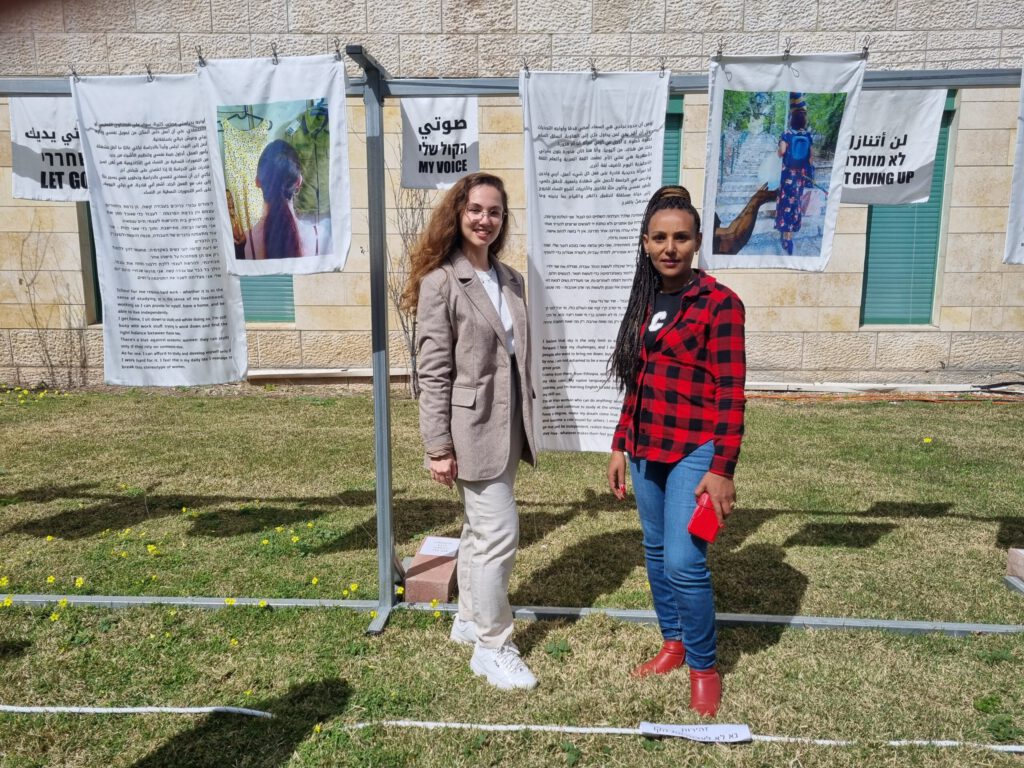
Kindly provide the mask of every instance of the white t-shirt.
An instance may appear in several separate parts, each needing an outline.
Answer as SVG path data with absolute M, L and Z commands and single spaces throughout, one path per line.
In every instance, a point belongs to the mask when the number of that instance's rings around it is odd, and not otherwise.
M 477 275 L 493 304 L 505 329 L 507 350 L 510 356 L 515 355 L 515 350 L 512 318 L 506 302 L 503 299 L 496 269 L 492 267 L 487 271 L 475 270 Z

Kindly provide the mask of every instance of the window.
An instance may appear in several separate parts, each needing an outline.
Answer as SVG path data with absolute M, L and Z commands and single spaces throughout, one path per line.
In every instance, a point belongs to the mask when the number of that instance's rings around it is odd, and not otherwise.
M 669 99 L 664 140 L 662 180 L 662 185 L 679 184 L 682 145 L 683 103 L 683 95 L 670 95 Z
M 940 129 L 930 196 L 927 203 L 900 205 L 873 205 L 868 208 L 867 242 L 860 324 L 928 324 L 932 322 L 949 132 L 955 94 L 950 91 Z

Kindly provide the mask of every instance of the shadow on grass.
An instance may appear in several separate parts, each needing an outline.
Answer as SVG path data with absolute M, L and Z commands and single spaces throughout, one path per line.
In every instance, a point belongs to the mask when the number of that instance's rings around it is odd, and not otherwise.
M 345 710 L 351 693 L 350 685 L 342 680 L 327 680 L 295 686 L 281 697 L 254 702 L 246 707 L 273 713 L 273 719 L 224 714 L 208 715 L 194 727 L 174 737 L 134 764 L 132 768 L 206 768 L 223 768 L 227 766 L 245 766 L 249 768 L 276 768 L 290 762 L 297 747 L 313 735 L 314 726 L 338 716 Z
M 16 659 L 24 655 L 32 645 L 31 641 L 25 640 L 6 640 L 0 639 L 0 662 Z

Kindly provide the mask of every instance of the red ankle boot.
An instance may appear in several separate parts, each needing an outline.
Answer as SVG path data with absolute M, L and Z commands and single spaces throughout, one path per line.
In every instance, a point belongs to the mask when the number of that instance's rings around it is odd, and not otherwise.
M 683 665 L 685 657 L 685 650 L 682 642 L 677 640 L 666 640 L 657 655 L 648 661 L 634 668 L 631 674 L 635 677 L 642 677 L 654 674 L 665 674 Z
M 691 695 L 690 708 L 702 716 L 711 717 L 715 716 L 721 701 L 721 678 L 716 666 L 706 670 L 690 670 Z

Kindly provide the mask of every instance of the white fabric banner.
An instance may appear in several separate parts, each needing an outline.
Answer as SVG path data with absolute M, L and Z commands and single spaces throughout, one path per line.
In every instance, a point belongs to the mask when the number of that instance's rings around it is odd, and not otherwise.
M 860 97 L 844 170 L 842 197 L 843 203 L 882 204 L 903 204 L 927 202 L 929 198 L 941 121 L 947 94 L 946 88 L 921 90 L 864 91 Z
M 1006 240 L 1003 263 L 1012 264 L 1024 264 L 1024 78 L 1022 80 L 1017 122 L 1017 132 L 1014 164 L 1012 173 L 1010 201 Z
M 621 406 L 621 396 L 605 371 L 627 303 L 634 270 L 639 229 L 646 203 L 660 185 L 669 73 L 610 73 L 606 74 L 522 72 L 519 83 L 524 115 L 527 218 L 530 223 L 528 254 L 533 370 L 540 378 L 537 434 L 544 449 L 608 451 Z
M 213 384 L 239 380 L 246 375 L 247 351 L 241 294 L 238 281 L 225 273 L 220 254 L 203 109 L 195 74 L 154 77 L 83 77 L 71 87 L 81 133 L 87 172 L 93 181 L 91 213 L 96 243 L 98 277 L 103 306 L 105 380 L 110 384 L 176 386 Z
M 781 268 L 822 271 L 830 258 L 848 148 L 865 68 L 862 54 L 724 57 L 710 64 L 710 101 L 703 214 L 704 230 L 714 229 L 713 237 L 704 237 L 700 259 L 711 271 L 724 268 Z
M 9 99 L 12 154 L 12 177 L 13 197 L 18 198 L 45 201 L 89 201 L 89 196 L 79 133 L 72 99 L 65 97 L 25 97 Z
M 448 189 L 460 178 L 479 169 L 478 101 L 476 96 L 461 98 L 401 98 L 403 134 L 401 187 L 411 189 Z
M 207 129 L 224 259 L 229 271 L 238 275 L 301 274 L 342 270 L 347 259 L 351 238 L 351 211 L 344 64 L 333 55 L 281 58 L 276 65 L 269 59 L 209 60 L 197 70 L 206 105 Z

